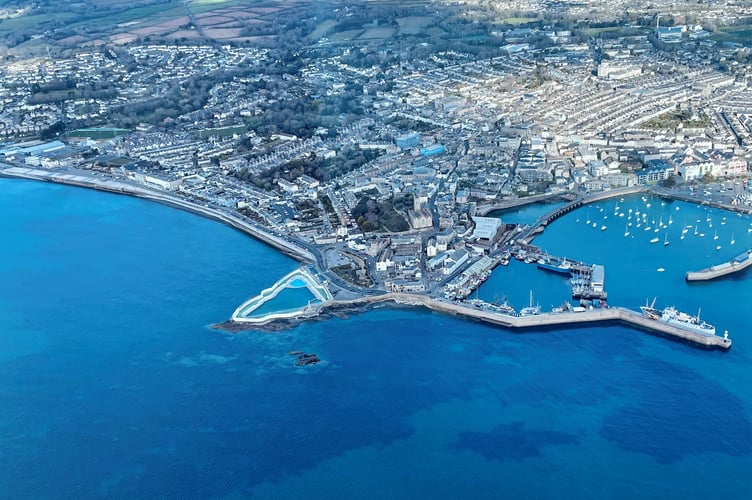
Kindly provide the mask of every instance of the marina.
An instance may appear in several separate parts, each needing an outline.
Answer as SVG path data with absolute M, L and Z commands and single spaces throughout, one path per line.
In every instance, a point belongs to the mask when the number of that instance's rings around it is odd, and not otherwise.
M 552 256 L 533 245 L 517 245 L 511 251 L 511 255 L 518 260 L 528 264 L 536 263 L 537 269 L 570 277 L 572 300 L 594 300 L 605 301 L 608 295 L 605 289 L 605 269 L 603 265 L 590 264 L 565 257 Z

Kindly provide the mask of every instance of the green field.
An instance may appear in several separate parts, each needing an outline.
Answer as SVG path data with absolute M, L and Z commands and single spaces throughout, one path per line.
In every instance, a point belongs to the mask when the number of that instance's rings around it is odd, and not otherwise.
M 77 17 L 76 14 L 68 12 L 61 12 L 63 13 L 50 14 L 42 14 L 9 18 L 0 20 L 0 31 L 7 31 L 9 32 L 38 26 L 51 21 L 65 21 Z
M 361 34 L 365 31 L 361 29 L 354 30 L 343 31 L 331 34 L 329 37 L 331 41 L 336 43 L 349 42 L 355 39 Z
M 131 130 L 119 128 L 108 128 L 103 127 L 99 128 L 91 128 L 77 129 L 66 134 L 67 137 L 88 137 L 92 139 L 105 139 L 127 134 Z
M 434 19 L 427 16 L 410 16 L 397 19 L 401 34 L 412 35 L 419 34 L 428 26 L 434 23 Z
M 506 18 L 500 21 L 501 24 L 516 25 L 520 25 L 532 22 L 538 21 L 538 18 L 530 17 L 512 17 Z
M 323 37 L 332 29 L 337 25 L 336 21 L 332 19 L 326 19 L 318 24 L 316 28 L 308 37 L 311 40 L 317 41 Z
M 591 28 L 584 29 L 584 31 L 588 36 L 597 38 L 600 34 L 610 32 L 615 32 L 619 31 L 623 28 L 619 26 L 615 26 L 613 27 Z
M 189 3 L 188 7 L 193 14 L 199 14 L 225 8 L 239 6 L 252 6 L 249 2 L 241 0 L 193 0 Z
M 752 25 L 743 25 L 731 26 L 720 28 L 713 34 L 712 39 L 722 42 L 733 42 L 748 46 L 752 45 Z
M 149 21 L 149 24 L 156 24 L 155 18 L 161 18 L 160 21 L 167 17 L 173 18 L 184 14 L 183 7 L 177 7 L 173 4 L 159 4 L 155 5 L 134 8 L 110 15 L 104 16 L 96 20 L 99 21 L 105 21 L 114 25 L 140 20 Z

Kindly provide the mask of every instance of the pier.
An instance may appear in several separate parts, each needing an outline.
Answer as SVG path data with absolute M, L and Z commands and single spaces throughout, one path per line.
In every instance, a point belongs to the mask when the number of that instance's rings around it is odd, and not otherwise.
M 697 271 L 690 271 L 686 273 L 685 278 L 687 282 L 712 280 L 721 277 L 742 271 L 752 264 L 752 248 L 734 258 L 730 261 Z
M 583 311 L 572 311 L 524 316 L 512 316 L 460 304 L 434 300 L 428 297 L 403 294 L 391 294 L 387 297 L 383 296 L 371 298 L 378 300 L 393 300 L 393 302 L 425 306 L 429 309 L 463 316 L 511 329 L 529 329 L 562 326 L 574 326 L 593 323 L 616 322 L 628 325 L 635 328 L 707 348 L 726 350 L 731 347 L 732 341 L 725 336 L 705 335 L 682 329 L 669 324 L 644 317 L 641 313 L 622 307 L 594 308 Z
M 572 299 L 577 300 L 607 300 L 607 293 L 604 288 L 605 282 L 605 268 L 600 265 L 591 265 L 584 262 L 564 257 L 556 257 L 544 252 L 537 246 L 526 244 L 516 244 L 511 253 L 514 257 L 528 264 L 535 263 L 540 269 L 570 276 L 572 288 Z
M 623 307 L 616 307 L 581 309 L 522 316 L 501 313 L 494 310 L 490 303 L 485 308 L 481 301 L 473 302 L 473 305 L 450 301 L 438 300 L 422 295 L 397 292 L 348 300 L 332 300 L 310 306 L 317 311 L 310 311 L 299 319 L 309 319 L 328 312 L 346 309 L 356 309 L 380 303 L 391 302 L 404 305 L 424 307 L 434 311 L 461 316 L 508 329 L 525 330 L 556 327 L 573 327 L 590 324 L 620 323 L 641 330 L 708 349 L 728 350 L 733 342 L 726 336 L 706 335 L 683 329 L 667 323 L 647 318 L 640 313 Z

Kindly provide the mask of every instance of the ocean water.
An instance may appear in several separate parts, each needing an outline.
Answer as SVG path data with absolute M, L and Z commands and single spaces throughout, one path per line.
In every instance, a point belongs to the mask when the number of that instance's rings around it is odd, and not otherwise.
M 536 240 L 551 253 L 604 264 L 611 303 L 636 307 L 648 297 L 689 310 L 701 305 L 703 317 L 730 332 L 735 344 L 729 352 L 706 351 L 620 326 L 573 328 L 520 334 L 422 310 L 385 308 L 350 317 L 306 324 L 284 332 L 227 334 L 207 327 L 228 317 L 237 305 L 294 268 L 297 263 L 226 226 L 183 212 L 140 200 L 63 186 L 0 179 L 0 396 L 0 498 L 635 498 L 741 498 L 749 495 L 752 447 L 750 339 L 747 309 L 750 275 L 689 287 L 681 273 L 735 255 L 703 239 L 672 239 L 669 246 L 650 244 L 647 234 L 625 239 L 623 218 L 602 231 L 584 227 L 585 211 L 569 214 L 551 226 Z M 527 302 L 531 288 L 544 307 L 567 298 L 563 280 L 516 262 L 495 272 L 478 293 L 482 296 L 507 293 L 511 302 Z M 739 252 L 747 245 L 747 219 L 713 211 L 713 223 L 726 241 L 733 226 Z M 705 213 L 701 207 L 653 202 L 653 209 L 673 213 L 673 228 Z M 316 353 L 324 362 L 312 367 L 295 367 L 292 349 Z M 615 200 L 591 208 L 590 216 L 613 217 Z

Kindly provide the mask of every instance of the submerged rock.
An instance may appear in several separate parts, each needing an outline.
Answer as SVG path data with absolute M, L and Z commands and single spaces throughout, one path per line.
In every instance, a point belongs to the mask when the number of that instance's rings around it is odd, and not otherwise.
M 304 353 L 297 356 L 296 366 L 303 366 L 316 364 L 321 361 L 319 357 L 315 354 L 308 354 Z

